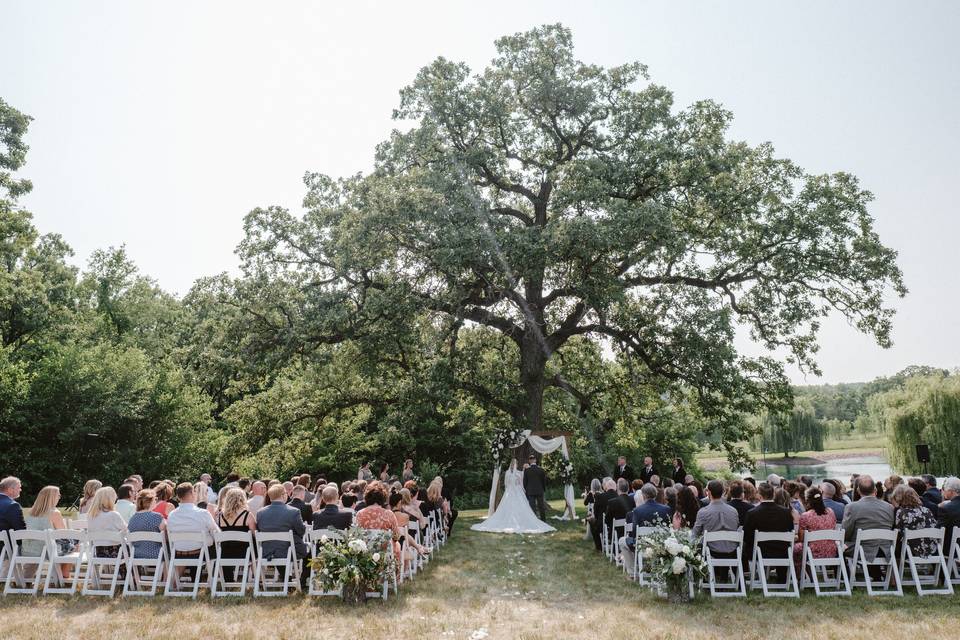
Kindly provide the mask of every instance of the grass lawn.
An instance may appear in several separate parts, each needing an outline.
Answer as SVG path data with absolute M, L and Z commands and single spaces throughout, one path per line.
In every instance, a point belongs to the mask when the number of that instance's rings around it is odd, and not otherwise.
M 779 638 L 894 638 L 957 637 L 958 597 L 869 598 L 859 593 L 850 599 L 804 597 L 798 601 L 751 596 L 745 600 L 712 600 L 701 596 L 691 605 L 671 606 L 627 581 L 583 539 L 583 525 L 562 525 L 556 534 L 523 537 L 470 532 L 468 527 L 482 517 L 481 511 L 464 513 L 453 538 L 415 582 L 406 584 L 399 597 L 384 603 L 373 601 L 356 611 L 330 599 L 286 598 L 212 601 L 203 596 L 196 602 L 171 598 L 135 599 L 53 596 L 0 598 L 0 638 L 33 639 L 65 638 L 210 639 L 245 638 L 335 639 L 424 638 L 598 639 L 659 638 Z

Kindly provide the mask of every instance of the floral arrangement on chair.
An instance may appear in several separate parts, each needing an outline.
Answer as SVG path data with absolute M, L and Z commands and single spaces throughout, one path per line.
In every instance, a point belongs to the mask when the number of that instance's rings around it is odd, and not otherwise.
M 688 601 L 690 597 L 689 592 L 689 581 L 701 579 L 705 574 L 706 567 L 700 546 L 690 542 L 690 529 L 673 530 L 670 526 L 663 525 L 657 527 L 653 533 L 638 538 L 636 544 L 637 552 L 642 553 L 644 563 L 648 566 L 651 577 L 651 587 L 665 595 L 672 601 Z
M 390 532 L 379 530 L 369 530 L 358 527 L 354 527 L 342 532 L 342 537 L 320 536 L 316 556 L 310 560 L 314 583 L 326 592 L 341 589 L 344 601 L 355 603 L 364 601 L 368 590 L 378 591 L 384 580 L 394 569 L 394 557 Z

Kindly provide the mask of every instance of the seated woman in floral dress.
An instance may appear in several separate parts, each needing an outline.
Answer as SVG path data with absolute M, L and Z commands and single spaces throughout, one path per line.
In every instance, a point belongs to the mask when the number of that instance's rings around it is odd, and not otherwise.
M 356 514 L 356 525 L 365 529 L 390 531 L 395 558 L 399 567 L 401 556 L 400 547 L 398 541 L 403 532 L 401 530 L 395 514 L 386 508 L 387 500 L 386 490 L 383 484 L 378 482 L 372 482 L 367 487 L 364 496 L 366 507 Z
M 801 565 L 802 556 L 803 540 L 805 533 L 809 532 L 835 529 L 837 524 L 835 513 L 824 504 L 822 494 L 818 484 L 806 490 L 805 497 L 807 509 L 799 517 L 797 539 L 794 548 L 794 561 L 797 567 Z M 837 547 L 833 541 L 822 540 L 813 542 L 809 546 L 814 558 L 837 557 Z

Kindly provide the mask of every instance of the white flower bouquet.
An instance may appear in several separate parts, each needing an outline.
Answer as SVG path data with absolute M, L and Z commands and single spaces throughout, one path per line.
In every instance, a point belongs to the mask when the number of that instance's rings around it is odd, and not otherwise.
M 314 571 L 313 580 L 325 591 L 342 589 L 345 601 L 362 602 L 367 590 L 378 590 L 384 579 L 394 569 L 391 537 L 389 532 L 377 530 L 370 530 L 354 527 L 343 532 L 343 540 L 332 539 L 324 535 L 320 538 L 316 557 L 309 562 Z
M 666 595 L 672 600 L 686 600 L 689 596 L 688 581 L 702 578 L 705 573 L 705 564 L 699 545 L 690 545 L 690 529 L 673 530 L 670 526 L 658 526 L 654 533 L 643 536 L 637 540 L 637 552 L 643 555 L 645 565 L 651 574 L 651 587 Z

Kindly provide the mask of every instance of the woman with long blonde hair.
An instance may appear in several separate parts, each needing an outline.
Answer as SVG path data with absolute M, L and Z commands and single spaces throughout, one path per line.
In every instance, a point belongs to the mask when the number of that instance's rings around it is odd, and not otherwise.
M 79 513 L 85 514 L 89 511 L 90 502 L 96 493 L 103 485 L 99 480 L 91 479 L 86 482 L 83 489 L 83 493 L 79 505 Z
M 34 500 L 32 508 L 24 516 L 27 530 L 45 531 L 49 529 L 66 529 L 66 522 L 57 508 L 61 495 L 59 487 L 50 485 L 43 487 Z M 25 540 L 21 544 L 21 551 L 24 556 L 39 556 L 43 550 L 43 541 Z M 74 545 L 67 540 L 59 540 L 60 554 L 68 553 Z M 69 565 L 65 565 L 65 577 L 69 576 Z
M 91 541 L 97 541 L 96 533 L 104 531 L 127 532 L 127 525 L 123 518 L 115 509 L 115 505 L 117 496 L 115 490 L 108 485 L 97 490 L 89 503 L 88 520 L 87 528 Z M 120 548 L 119 544 L 111 546 L 97 546 L 97 557 L 107 557 L 112 558 L 117 557 Z
M 216 517 L 216 523 L 223 532 L 256 532 L 256 517 L 248 508 L 246 493 L 241 489 L 234 487 L 228 489 L 220 499 L 220 509 Z M 248 544 L 242 542 L 226 541 L 221 544 L 221 557 L 238 559 L 246 556 Z M 230 582 L 233 578 L 233 568 L 226 567 L 223 569 L 225 579 Z

